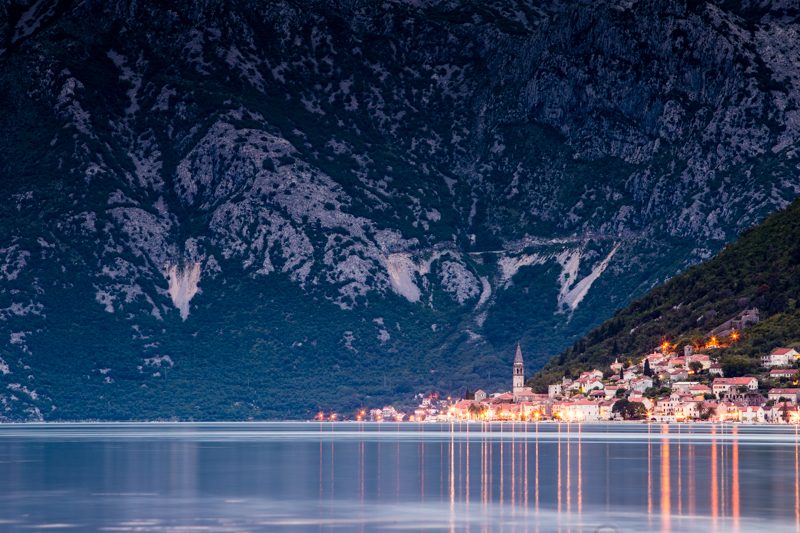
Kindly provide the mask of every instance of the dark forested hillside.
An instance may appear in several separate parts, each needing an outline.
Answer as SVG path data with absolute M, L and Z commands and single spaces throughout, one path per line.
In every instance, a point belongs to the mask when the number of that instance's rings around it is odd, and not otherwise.
M 758 366 L 758 357 L 778 346 L 800 344 L 800 199 L 786 209 L 771 216 L 761 224 L 747 231 L 736 241 L 711 260 L 691 268 L 624 308 L 551 361 L 533 379 L 533 384 L 541 390 L 548 382 L 589 367 L 605 367 L 617 357 L 623 358 L 640 356 L 663 342 L 705 344 L 716 326 L 748 309 L 758 308 L 761 321 L 756 326 L 741 330 L 739 340 L 719 339 L 720 343 L 728 346 L 718 350 L 727 375 L 741 374 Z

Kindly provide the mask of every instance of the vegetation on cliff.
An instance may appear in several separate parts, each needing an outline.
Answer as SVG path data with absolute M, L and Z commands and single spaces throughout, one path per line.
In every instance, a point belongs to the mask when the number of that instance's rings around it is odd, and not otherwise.
M 565 374 L 572 374 L 594 367 L 604 368 L 617 357 L 626 358 L 643 355 L 665 341 L 679 345 L 691 343 L 697 346 L 705 346 L 710 340 L 711 330 L 747 309 L 758 308 L 761 320 L 757 325 L 742 330 L 736 340 L 725 337 L 718 339 L 721 348 L 715 350 L 727 375 L 734 376 L 749 372 L 759 365 L 758 357 L 779 346 L 797 346 L 800 341 L 800 199 L 784 210 L 771 216 L 759 225 L 745 232 L 713 259 L 693 267 L 662 285 L 655 288 L 617 313 L 549 362 L 531 381 L 537 390 L 546 390 L 546 384 L 558 380 Z

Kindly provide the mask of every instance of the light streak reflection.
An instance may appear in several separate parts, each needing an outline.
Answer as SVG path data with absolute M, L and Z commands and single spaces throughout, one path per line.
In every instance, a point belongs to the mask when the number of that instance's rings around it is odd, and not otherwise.
M 660 511 L 662 528 L 662 532 L 667 532 L 671 531 L 671 498 L 670 443 L 668 438 L 664 437 L 661 442 L 660 450 L 661 454 L 660 489 Z M 662 427 L 662 434 L 669 434 L 669 426 L 665 424 Z
M 739 466 L 739 448 L 738 433 L 738 427 L 734 426 L 731 431 L 735 437 L 732 443 L 732 476 L 731 497 L 732 501 L 731 505 L 732 523 L 734 531 L 739 531 L 740 527 L 740 489 Z
M 711 449 L 710 498 L 712 526 L 716 531 L 718 525 L 719 509 L 718 469 L 717 455 L 716 426 L 712 426 L 711 431 L 712 436 L 711 441 Z

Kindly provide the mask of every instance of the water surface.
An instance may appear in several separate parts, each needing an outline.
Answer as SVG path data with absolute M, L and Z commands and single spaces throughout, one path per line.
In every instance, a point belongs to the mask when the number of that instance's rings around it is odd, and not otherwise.
M 354 531 L 591 532 L 598 531 L 797 531 L 800 524 L 800 484 L 797 428 L 768 426 L 619 424 L 428 424 L 288 423 L 164 424 L 50 424 L 0 425 L 0 531 L 134 531 L 139 532 Z

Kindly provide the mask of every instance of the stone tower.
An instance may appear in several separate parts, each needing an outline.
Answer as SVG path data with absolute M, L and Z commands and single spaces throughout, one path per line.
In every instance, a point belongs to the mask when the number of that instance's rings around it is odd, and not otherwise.
M 513 371 L 512 392 L 515 398 L 521 393 L 524 387 L 524 364 L 520 344 L 518 343 L 516 347 L 516 351 L 513 364 Z

